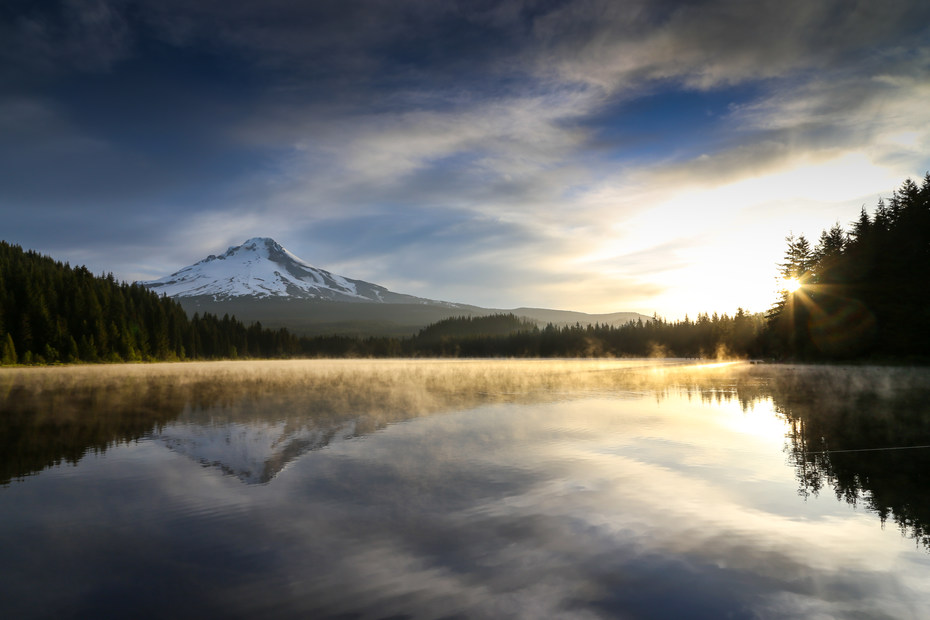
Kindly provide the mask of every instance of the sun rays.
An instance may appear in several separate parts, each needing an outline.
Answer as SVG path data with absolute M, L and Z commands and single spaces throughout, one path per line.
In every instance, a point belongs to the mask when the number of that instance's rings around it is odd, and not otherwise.
M 787 278 L 782 281 L 783 290 L 789 293 L 795 293 L 803 286 L 800 280 L 796 278 Z

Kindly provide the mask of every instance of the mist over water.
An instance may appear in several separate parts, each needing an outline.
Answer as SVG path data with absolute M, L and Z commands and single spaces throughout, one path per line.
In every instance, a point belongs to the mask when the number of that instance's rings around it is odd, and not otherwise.
M 696 364 L 675 360 L 498 361 L 470 360 L 319 361 L 9 369 L 0 373 L 0 610 L 3 617 L 360 617 L 776 618 L 805 616 L 915 618 L 930 605 L 929 503 L 930 439 L 930 372 L 915 369 Z

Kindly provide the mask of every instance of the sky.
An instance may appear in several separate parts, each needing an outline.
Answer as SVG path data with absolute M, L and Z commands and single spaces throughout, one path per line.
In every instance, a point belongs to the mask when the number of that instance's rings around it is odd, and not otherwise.
M 926 0 L 563 0 L 351 0 L 298 2 L 293 0 L 5 0 L 0 7 L 0 239 L 128 281 L 156 279 L 254 236 L 270 236 L 314 266 L 419 296 L 498 308 L 529 306 L 594 312 L 634 311 L 676 319 L 703 312 L 765 311 L 775 298 L 777 265 L 790 233 L 816 237 L 837 222 L 845 227 L 910 177 L 919 181 L 930 169 L 930 6 Z

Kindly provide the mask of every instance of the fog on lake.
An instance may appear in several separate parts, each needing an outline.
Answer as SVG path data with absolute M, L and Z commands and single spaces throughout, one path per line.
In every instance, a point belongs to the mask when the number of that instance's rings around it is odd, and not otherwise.
M 658 360 L 313 360 L 0 369 L 0 617 L 449 618 L 919 618 L 930 605 L 930 373 L 927 369 L 693 363 Z

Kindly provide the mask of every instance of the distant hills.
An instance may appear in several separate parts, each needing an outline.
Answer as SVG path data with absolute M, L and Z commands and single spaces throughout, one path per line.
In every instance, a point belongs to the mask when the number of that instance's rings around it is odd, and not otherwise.
M 260 321 L 264 327 L 278 328 L 283 327 L 302 335 L 338 334 L 361 335 L 409 335 L 428 325 L 447 318 L 511 313 L 531 320 L 540 325 L 621 325 L 641 319 L 648 321 L 651 317 L 631 312 L 600 314 L 533 308 L 495 309 L 418 297 L 391 291 L 380 285 L 339 275 L 314 267 L 287 250 L 272 238 L 254 237 L 220 255 L 211 255 L 166 277 L 141 284 L 150 290 L 177 300 L 188 313 L 228 314 L 246 322 Z
M 600 315 L 522 308 L 516 314 L 417 298 L 417 303 L 390 303 L 387 299 L 400 299 L 381 287 L 374 299 L 363 301 L 358 282 L 330 274 L 330 280 L 314 280 L 316 291 L 303 289 L 306 295 L 355 295 L 356 301 L 303 298 L 288 293 L 301 286 L 287 281 L 280 269 L 251 260 L 251 272 L 229 271 L 220 283 L 226 287 L 226 297 L 202 295 L 216 281 L 199 278 L 193 287 L 199 295 L 171 298 L 141 284 L 118 283 L 112 275 L 94 276 L 84 267 L 74 267 L 0 240 L 0 366 L 70 363 L 326 357 L 467 357 L 472 358 L 519 357 L 678 356 L 758 355 L 764 318 L 739 310 L 735 316 L 698 314 L 698 320 L 670 323 L 662 319 L 611 324 L 611 320 L 634 318 L 629 314 Z M 263 286 L 244 295 L 229 294 L 249 285 L 257 272 Z M 176 287 L 195 270 L 183 270 L 161 284 Z M 269 327 L 269 309 L 287 310 L 275 329 Z M 179 301 L 214 310 L 188 313 Z M 245 323 L 235 315 L 251 316 L 267 323 Z M 282 327 L 285 320 L 305 333 Z M 263 241 L 255 247 L 274 247 Z
M 779 271 L 791 283 L 766 315 L 738 309 L 734 315 L 697 313 L 697 319 L 670 322 L 633 313 L 594 314 L 533 308 L 494 309 L 404 295 L 374 284 L 341 276 L 310 266 L 271 239 L 256 237 L 159 280 L 132 284 L 117 282 L 113 275 L 94 276 L 84 267 L 75 267 L 0 240 L 0 366 L 62 363 L 308 357 L 566 357 L 631 356 L 738 357 L 815 360 L 870 360 L 928 363 L 930 288 L 923 284 L 930 269 L 930 173 L 920 186 L 909 179 L 870 215 L 864 208 L 848 233 L 838 225 L 822 233 L 815 246 L 802 236 L 791 236 Z

